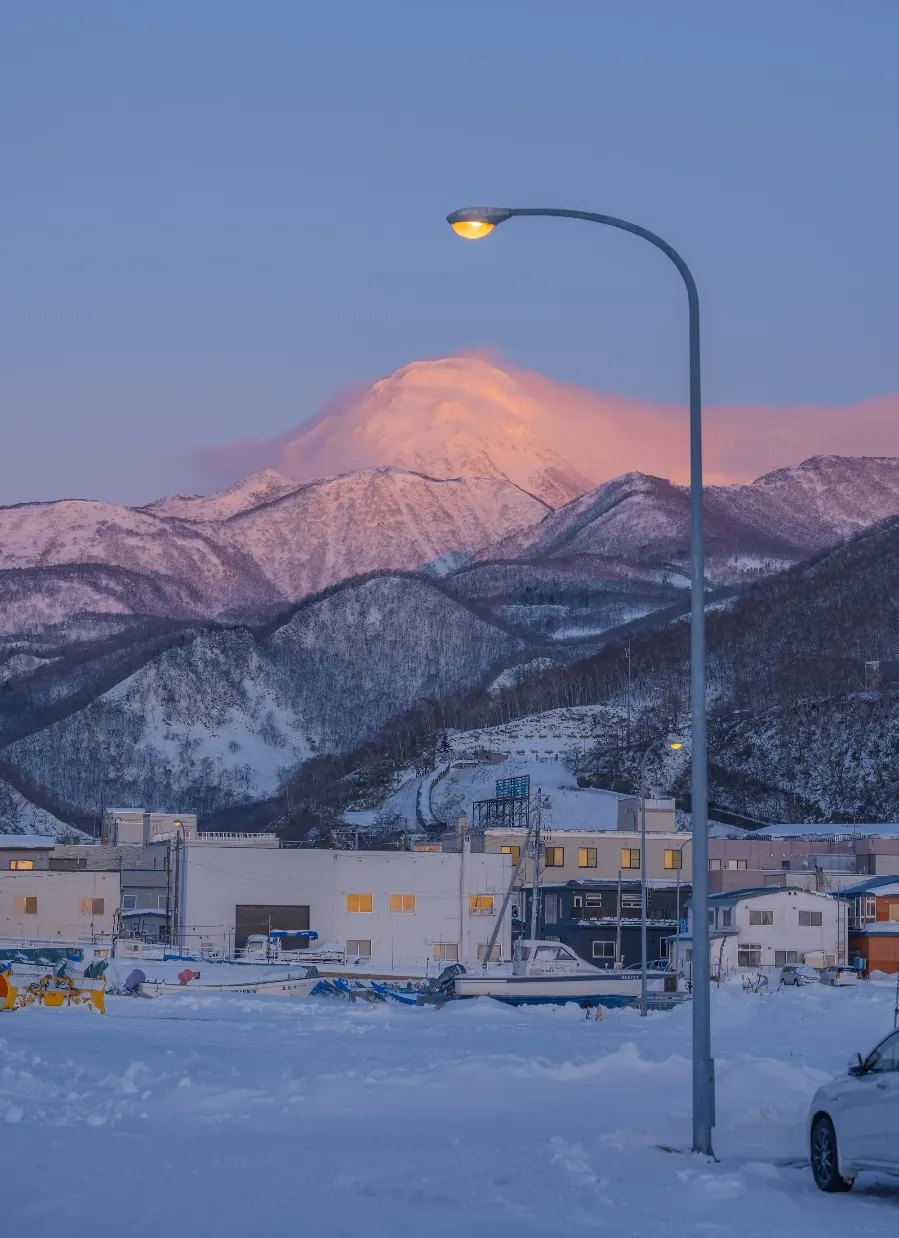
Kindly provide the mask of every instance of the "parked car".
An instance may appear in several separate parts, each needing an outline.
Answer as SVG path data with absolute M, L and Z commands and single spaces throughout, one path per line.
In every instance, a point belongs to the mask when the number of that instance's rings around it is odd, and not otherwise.
M 819 979 L 819 973 L 811 966 L 807 964 L 787 964 L 782 968 L 780 978 L 781 984 L 787 986 L 797 986 L 817 983 Z
M 855 968 L 843 965 L 825 967 L 819 974 L 819 981 L 824 984 L 835 986 L 846 986 L 856 984 L 858 980 L 858 973 Z
M 859 1171 L 872 1170 L 899 1175 L 899 1029 L 891 1033 L 863 1059 L 859 1053 L 850 1063 L 847 1072 L 817 1090 L 809 1112 L 810 1161 L 815 1182 L 823 1192 L 849 1191 Z

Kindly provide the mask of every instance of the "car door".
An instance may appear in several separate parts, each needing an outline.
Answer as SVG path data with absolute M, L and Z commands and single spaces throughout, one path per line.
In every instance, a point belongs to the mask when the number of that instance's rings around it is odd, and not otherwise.
M 882 1162 L 886 1154 L 886 1123 L 882 1103 L 882 1091 L 877 1086 L 880 1076 L 867 1072 L 857 1076 L 848 1076 L 835 1085 L 832 1106 L 832 1115 L 836 1129 L 838 1146 L 843 1160 L 858 1165 L 869 1165 Z
M 868 1073 L 874 1081 L 877 1098 L 877 1105 L 880 1110 L 884 1127 L 884 1144 L 882 1152 L 877 1159 L 886 1165 L 891 1165 L 899 1172 L 899 1031 L 895 1031 L 876 1048 L 869 1058 L 870 1066 Z

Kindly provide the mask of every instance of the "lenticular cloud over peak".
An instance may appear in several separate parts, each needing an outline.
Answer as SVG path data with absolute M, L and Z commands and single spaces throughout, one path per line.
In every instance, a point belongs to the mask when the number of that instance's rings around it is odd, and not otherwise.
M 370 385 L 358 385 L 336 396 L 308 423 L 271 440 L 255 443 L 244 441 L 199 450 L 195 459 L 217 481 L 230 480 L 267 467 L 299 482 L 365 468 L 396 466 L 439 478 L 475 476 L 504 477 L 556 508 L 600 483 L 625 472 L 638 471 L 684 482 L 688 474 L 688 428 L 685 408 L 611 395 L 603 395 L 480 355 L 461 355 L 410 363 Z M 899 453 L 899 396 L 889 395 L 844 408 L 748 406 L 707 406 L 705 412 L 706 481 L 725 483 L 749 480 L 763 473 L 819 453 L 892 455 Z

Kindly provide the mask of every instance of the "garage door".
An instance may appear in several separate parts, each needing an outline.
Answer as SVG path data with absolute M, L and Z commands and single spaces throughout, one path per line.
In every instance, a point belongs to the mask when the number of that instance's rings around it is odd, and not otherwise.
M 237 905 L 235 916 L 235 948 L 240 949 L 245 946 L 248 936 L 258 934 L 267 935 L 270 930 L 293 931 L 308 930 L 310 926 L 310 906 L 268 905 Z M 298 948 L 298 942 L 290 948 Z

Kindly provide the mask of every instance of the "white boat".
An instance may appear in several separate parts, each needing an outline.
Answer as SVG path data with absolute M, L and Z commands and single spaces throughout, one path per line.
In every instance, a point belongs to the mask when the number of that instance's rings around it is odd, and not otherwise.
M 302 999 L 309 996 L 319 983 L 319 977 L 305 977 L 299 978 L 284 977 L 276 979 L 215 984 L 209 983 L 190 982 L 186 983 L 147 980 L 141 986 L 142 993 L 157 997 L 179 994 L 183 995 L 200 994 L 207 996 L 225 994 L 265 995 Z
M 641 977 L 639 969 L 621 971 L 596 968 L 582 959 L 566 945 L 556 942 L 524 940 L 515 944 L 511 972 L 466 972 L 455 977 L 454 990 L 457 997 L 489 996 L 510 1004 L 576 1003 L 609 1006 L 635 1005 L 641 994 Z M 648 972 L 647 995 L 657 1000 L 666 990 L 666 980 L 670 981 L 670 974 L 654 970 Z

